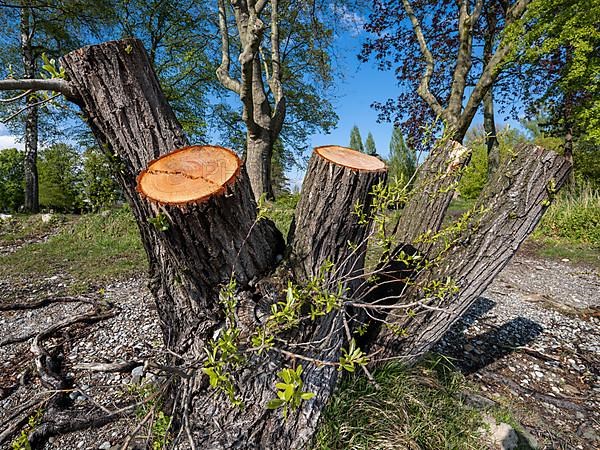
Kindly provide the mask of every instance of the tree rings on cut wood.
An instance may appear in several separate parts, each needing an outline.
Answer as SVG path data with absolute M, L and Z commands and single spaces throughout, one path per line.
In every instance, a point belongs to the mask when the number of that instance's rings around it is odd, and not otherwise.
M 350 169 L 369 172 L 380 171 L 386 171 L 386 166 L 383 161 L 376 157 L 368 155 L 352 149 L 338 146 L 323 146 L 315 148 L 315 152 L 320 156 L 326 160 L 333 163 Z
M 216 146 L 188 146 L 169 153 L 151 162 L 139 175 L 137 179 L 137 190 L 149 200 L 160 204 L 181 205 L 192 203 L 201 203 L 213 196 L 223 193 L 227 185 L 235 182 L 242 164 L 238 156 L 231 150 Z

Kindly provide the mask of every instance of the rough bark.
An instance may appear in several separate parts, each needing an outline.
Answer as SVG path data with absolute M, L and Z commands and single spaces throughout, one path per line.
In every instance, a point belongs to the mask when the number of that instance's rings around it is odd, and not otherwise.
M 468 226 L 457 233 L 452 242 L 434 262 L 433 268 L 418 275 L 398 304 L 421 303 L 412 307 L 414 314 L 406 314 L 407 310 L 397 310 L 398 314 L 391 322 L 393 327 L 383 329 L 376 343 L 383 356 L 400 356 L 409 361 L 413 361 L 429 349 L 468 308 L 472 304 L 510 260 L 522 243 L 533 230 L 558 189 L 563 185 L 571 170 L 571 165 L 564 157 L 529 144 L 518 149 L 518 154 L 505 162 L 497 172 L 493 180 L 479 197 L 474 215 Z M 455 282 L 459 292 L 446 292 L 438 298 L 427 290 L 435 280 Z M 392 328 L 402 331 L 402 336 L 390 332 Z
M 394 234 L 400 247 L 409 242 L 421 253 L 428 254 L 432 245 L 421 238 L 437 233 L 441 226 L 447 209 L 453 197 L 456 184 L 460 178 L 462 168 L 469 160 L 471 151 L 457 142 L 453 141 L 438 144 L 422 166 L 418 168 L 418 173 L 409 200 L 402 211 L 400 218 L 394 229 Z
M 25 152 L 25 162 L 24 166 L 25 178 L 25 198 L 24 205 L 25 211 L 36 214 L 39 210 L 39 195 L 37 162 L 38 140 L 38 107 L 34 105 L 38 102 L 35 94 L 26 95 L 25 132 L 25 138 L 24 142 Z M 21 53 L 25 79 L 35 79 L 36 65 L 32 46 L 31 11 L 29 6 L 23 1 L 21 11 L 20 35 L 21 37 Z
M 371 207 L 371 190 L 374 185 L 385 180 L 386 170 L 385 165 L 377 158 L 362 154 L 350 149 L 343 149 L 350 153 L 357 153 L 367 161 L 373 159 L 376 163 L 372 170 L 358 170 L 330 161 L 319 153 L 319 149 L 326 149 L 331 147 L 316 148 L 309 162 L 302 188 L 302 196 L 296 208 L 294 219 L 288 239 L 290 243 L 290 262 L 297 280 L 305 280 L 318 275 L 320 269 L 326 261 L 339 262 L 331 274 L 334 281 L 350 282 L 355 288 L 363 271 L 369 226 L 363 223 L 355 212 L 355 205 L 361 205 L 364 214 L 368 215 Z

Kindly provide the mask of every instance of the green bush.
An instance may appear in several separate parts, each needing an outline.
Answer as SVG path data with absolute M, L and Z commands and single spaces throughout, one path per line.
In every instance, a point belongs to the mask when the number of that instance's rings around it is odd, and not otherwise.
M 558 239 L 575 244 L 581 243 L 588 244 L 596 248 L 600 248 L 600 192 L 587 185 L 571 191 L 562 190 L 546 212 L 534 234 L 535 239 L 545 238 Z
M 0 212 L 13 212 L 18 210 L 24 203 L 24 153 L 14 148 L 8 149 L 0 150 Z
M 121 192 L 113 174 L 114 170 L 108 158 L 98 149 L 94 147 L 87 149 L 83 154 L 83 168 L 81 176 L 83 188 L 83 201 L 85 209 L 95 212 L 113 206 L 117 200 L 121 197 Z

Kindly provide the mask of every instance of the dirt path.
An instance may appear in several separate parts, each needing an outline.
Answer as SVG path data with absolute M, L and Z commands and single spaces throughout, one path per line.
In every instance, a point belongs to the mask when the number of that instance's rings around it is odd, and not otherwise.
M 542 449 L 600 449 L 600 276 L 592 270 L 565 262 L 542 260 L 520 253 L 438 346 L 437 350 L 452 358 L 484 396 L 512 409 L 522 425 L 535 437 Z M 94 294 L 97 300 L 113 303 L 117 309 L 116 317 L 92 325 L 69 328 L 48 343 L 58 347 L 67 368 L 76 374 L 75 385 L 70 397 L 83 417 L 100 406 L 111 411 L 128 399 L 145 394 L 138 389 L 141 367 L 108 374 L 74 367 L 78 363 L 159 360 L 164 356 L 158 319 L 143 277 L 108 286 L 103 294 Z M 44 391 L 38 381 L 25 373 L 32 359 L 29 341 L 0 346 L 0 425 L 23 404 Z M 65 318 L 80 314 L 91 307 L 88 303 L 59 303 L 30 311 L 0 312 L 0 340 L 39 331 Z M 102 428 L 52 438 L 46 449 L 110 449 L 123 442 L 139 421 L 134 418 L 124 419 Z M 64 295 L 68 287 L 68 280 L 52 277 L 34 282 L 30 280 L 0 280 L 0 300 L 36 301 L 43 297 Z M 155 377 L 149 372 L 145 377 Z

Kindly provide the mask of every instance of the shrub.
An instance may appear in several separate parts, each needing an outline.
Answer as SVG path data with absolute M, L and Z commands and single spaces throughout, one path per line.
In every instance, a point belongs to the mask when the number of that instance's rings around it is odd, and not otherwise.
M 114 170 L 108 158 L 98 149 L 93 147 L 86 150 L 83 154 L 83 170 L 81 175 L 83 192 L 82 192 L 85 208 L 95 212 L 113 206 L 121 196 L 121 192 L 113 174 Z
M 80 198 L 80 156 L 74 148 L 66 144 L 58 143 L 44 149 L 40 153 L 38 162 L 39 182 L 39 202 L 42 207 L 62 212 L 73 212 L 81 209 Z

